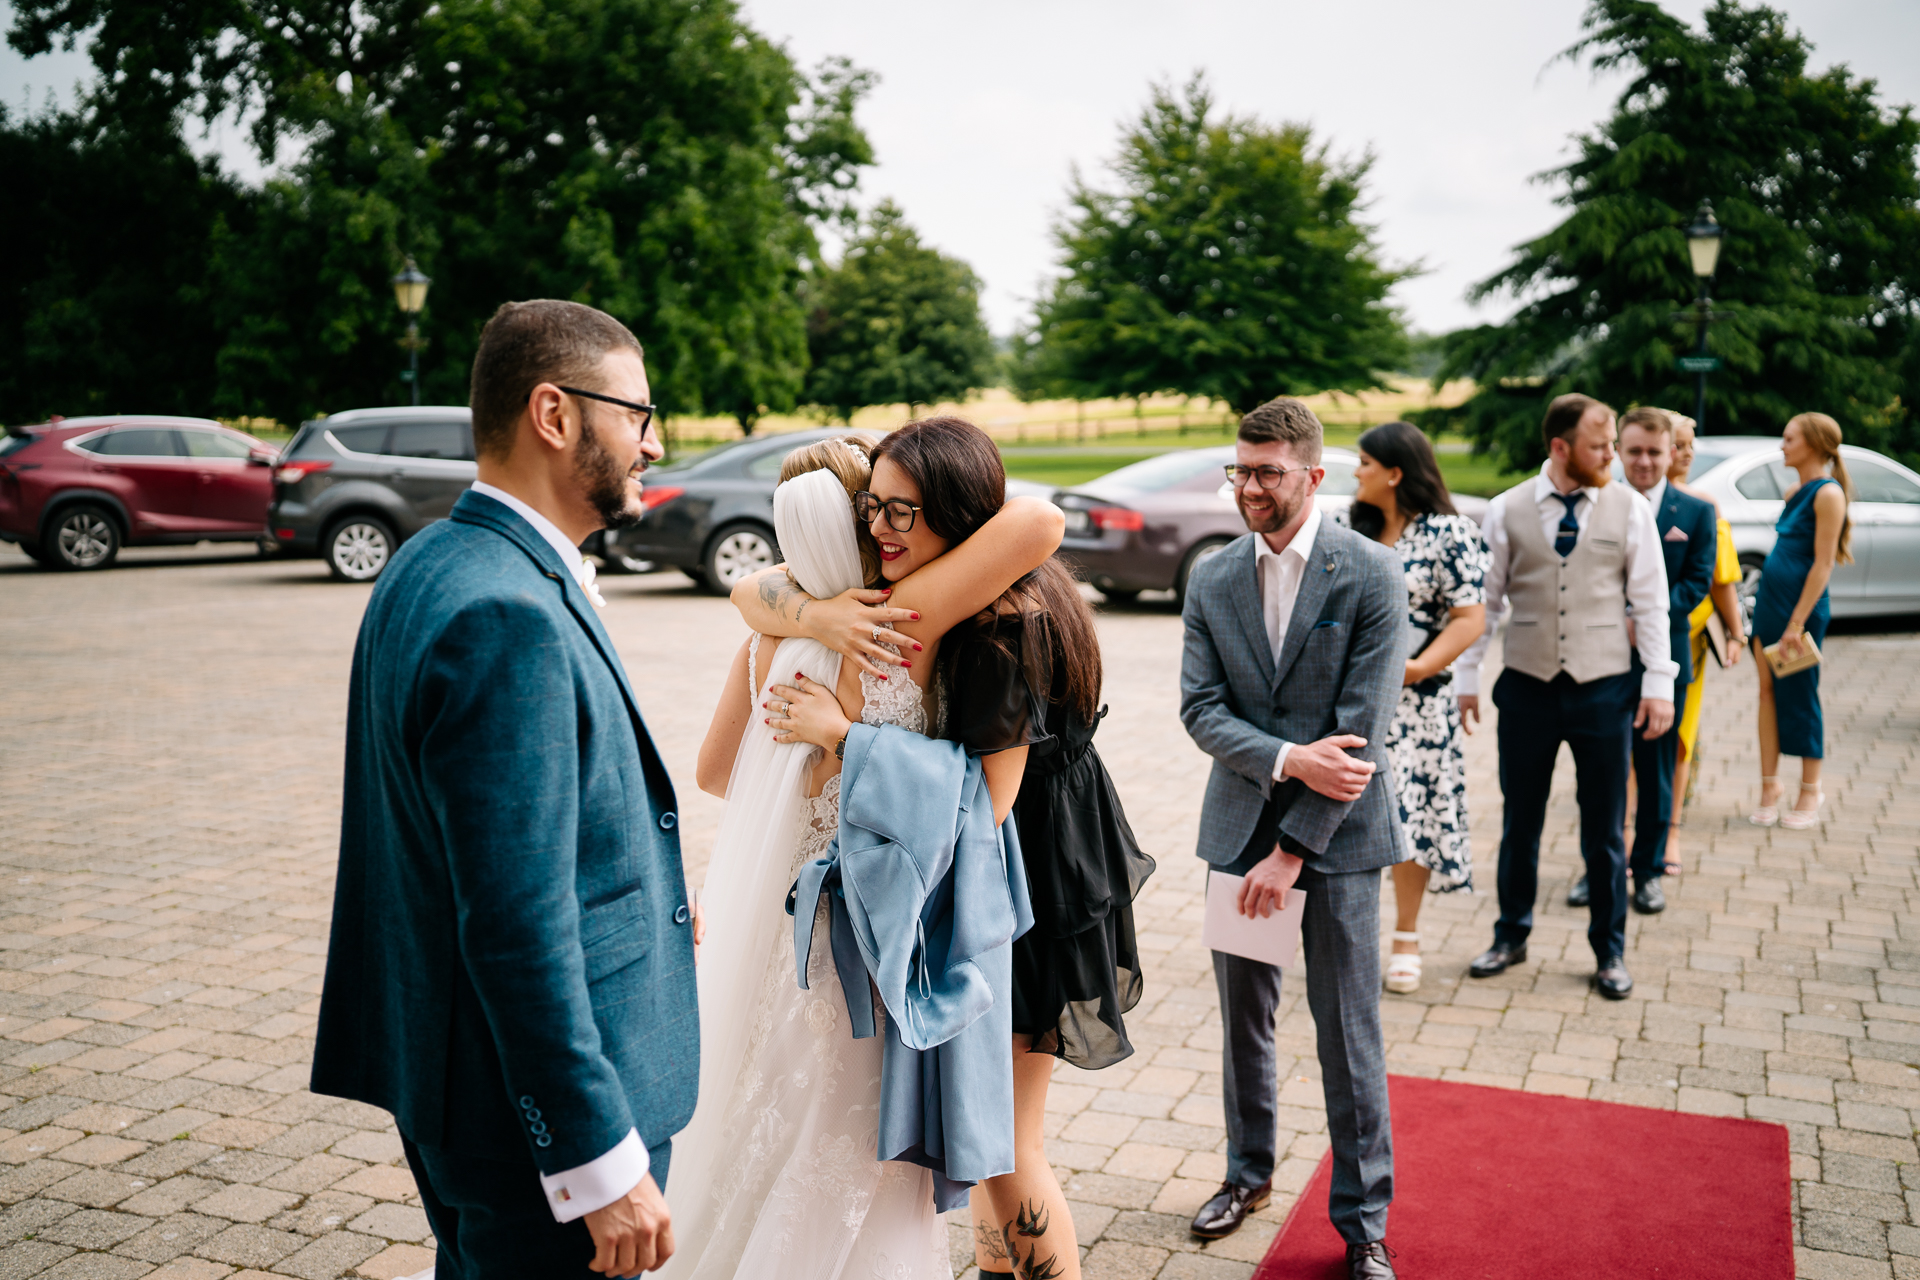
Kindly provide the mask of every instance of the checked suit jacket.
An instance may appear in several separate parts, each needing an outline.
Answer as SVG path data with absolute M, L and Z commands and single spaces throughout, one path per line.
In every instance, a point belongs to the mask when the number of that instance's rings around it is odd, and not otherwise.
M 1669 623 L 1672 655 L 1679 665 L 1679 682 L 1692 681 L 1691 658 L 1690 614 L 1710 592 L 1717 551 L 1717 513 L 1712 503 L 1682 492 L 1670 482 L 1655 516 L 1670 590 Z
M 1214 759 L 1201 814 L 1198 854 L 1212 866 L 1235 863 L 1263 823 L 1277 821 L 1276 837 L 1291 837 L 1287 847 L 1324 875 L 1373 870 L 1403 861 L 1407 854 L 1385 741 L 1403 684 L 1409 611 L 1403 567 L 1396 553 L 1330 519 L 1323 519 L 1304 571 L 1277 665 L 1264 623 L 1253 534 L 1240 538 L 1193 569 L 1184 605 L 1185 641 L 1181 678 L 1181 719 L 1194 741 Z M 1292 779 L 1276 785 L 1271 773 L 1282 742 L 1305 744 L 1336 733 L 1356 734 L 1368 744 L 1351 752 L 1377 766 L 1359 799 L 1337 802 Z

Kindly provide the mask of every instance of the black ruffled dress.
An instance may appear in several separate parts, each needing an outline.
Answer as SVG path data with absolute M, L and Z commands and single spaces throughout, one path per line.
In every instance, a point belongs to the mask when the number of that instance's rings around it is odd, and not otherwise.
M 1132 1055 L 1122 1015 L 1136 1006 L 1143 990 L 1131 905 L 1156 863 L 1139 849 L 1111 780 L 1091 742 L 1098 724 L 1086 722 L 1064 704 L 1064 672 L 1057 680 L 1044 634 L 1031 649 L 1025 642 L 1031 624 L 1017 615 L 1001 615 L 995 622 L 972 621 L 952 630 L 941 646 L 946 717 L 943 735 L 982 755 L 1029 745 L 1020 793 L 1013 809 L 1030 887 L 1036 925 L 1014 944 L 1012 1030 L 1031 1036 L 1035 1052 L 1049 1052 L 1085 1069 L 1103 1068 Z

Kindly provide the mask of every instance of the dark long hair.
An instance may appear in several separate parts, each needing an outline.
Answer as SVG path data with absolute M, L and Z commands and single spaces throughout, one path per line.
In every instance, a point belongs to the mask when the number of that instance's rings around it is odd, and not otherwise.
M 1096 717 L 1102 682 L 1102 662 L 1092 613 L 1071 575 L 1055 556 L 1012 585 L 978 618 L 985 634 L 1004 647 L 996 633 L 1002 617 L 1019 614 L 1032 642 L 1023 646 L 1023 658 L 1032 687 L 1061 703 L 1090 724 Z M 997 514 L 1005 502 L 1005 472 L 997 446 L 976 425 L 955 416 L 939 416 L 911 422 L 884 437 L 872 452 L 874 466 L 886 457 L 907 474 L 921 491 L 921 517 L 932 531 L 957 546 Z
M 1359 437 L 1358 448 L 1386 469 L 1400 469 L 1403 475 L 1396 494 L 1397 505 L 1410 522 L 1425 514 L 1457 515 L 1428 438 L 1416 427 L 1404 421 L 1393 421 L 1374 427 Z M 1351 505 L 1349 520 L 1352 529 L 1368 537 L 1376 537 L 1385 526 L 1385 513 L 1375 506 L 1355 499 Z

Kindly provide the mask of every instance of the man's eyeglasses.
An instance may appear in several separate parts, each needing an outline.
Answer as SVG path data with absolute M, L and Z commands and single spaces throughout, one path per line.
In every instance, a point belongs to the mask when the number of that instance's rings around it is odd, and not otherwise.
M 632 402 L 600 393 L 559 385 L 558 389 L 565 393 L 614 405 L 633 411 L 640 417 L 640 434 L 643 442 L 657 408 L 652 405 Z
M 855 514 L 861 522 L 870 524 L 878 513 L 884 509 L 888 526 L 895 531 L 904 533 L 912 530 L 921 507 L 913 505 L 902 499 L 881 500 L 872 492 L 862 491 L 855 494 L 853 500 Z
M 1231 484 L 1236 488 L 1243 487 L 1251 481 L 1256 483 L 1256 487 L 1268 490 L 1276 490 L 1286 476 L 1294 473 L 1314 470 L 1311 466 L 1285 468 L 1269 465 L 1253 467 L 1237 464 L 1227 464 L 1224 469 Z

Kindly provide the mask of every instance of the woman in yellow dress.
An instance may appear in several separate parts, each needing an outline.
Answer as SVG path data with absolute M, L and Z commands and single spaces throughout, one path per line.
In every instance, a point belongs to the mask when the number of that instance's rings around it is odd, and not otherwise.
M 1736 588 L 1742 574 L 1728 522 L 1716 513 L 1717 540 L 1716 563 L 1709 595 L 1689 615 L 1693 679 L 1688 683 L 1679 726 L 1680 746 L 1673 787 L 1676 799 L 1666 852 L 1666 869 L 1669 876 L 1682 872 L 1677 835 L 1685 805 L 1700 721 L 1707 664 L 1707 622 L 1717 610 L 1728 632 L 1727 665 L 1736 665 L 1745 646 L 1743 618 Z M 1688 488 L 1685 482 L 1694 459 L 1696 427 L 1694 419 L 1668 411 L 1674 423 L 1674 457 L 1668 478 L 1670 484 L 1711 503 L 1711 496 Z

